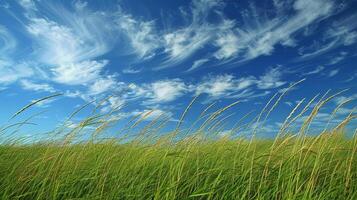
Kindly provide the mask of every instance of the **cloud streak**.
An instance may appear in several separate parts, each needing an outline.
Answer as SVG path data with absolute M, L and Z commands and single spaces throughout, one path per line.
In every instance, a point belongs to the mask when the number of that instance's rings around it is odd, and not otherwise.
M 17 43 L 15 38 L 8 32 L 7 28 L 4 27 L 0 25 L 0 59 L 1 57 L 2 56 L 7 55 L 15 50 L 16 48 Z
M 318 0 L 313 2 L 305 0 L 297 0 L 292 4 L 292 8 L 287 9 L 281 10 L 283 3 L 279 1 L 275 1 L 276 5 L 280 5 L 279 9 L 276 11 L 277 17 L 270 19 L 258 16 L 267 16 L 262 13 L 261 14 L 253 4 L 251 7 L 251 11 L 243 14 L 244 24 L 242 28 L 237 27 L 218 38 L 216 43 L 220 48 L 216 53 L 216 58 L 221 59 L 226 59 L 232 57 L 239 57 L 245 60 L 250 60 L 263 55 L 269 55 L 273 53 L 276 45 L 280 45 L 288 47 L 296 45 L 294 41 L 294 34 L 311 24 L 320 21 L 333 13 L 333 3 L 330 1 L 326 1 Z M 288 18 L 282 16 L 290 16 L 285 13 L 290 11 L 292 9 L 295 14 Z

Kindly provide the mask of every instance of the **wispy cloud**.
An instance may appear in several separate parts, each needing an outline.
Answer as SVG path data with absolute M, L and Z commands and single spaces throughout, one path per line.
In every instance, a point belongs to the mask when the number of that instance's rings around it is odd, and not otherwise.
M 314 70 L 307 72 L 303 74 L 304 76 L 318 74 L 324 70 L 326 68 L 322 66 L 317 66 Z
M 10 84 L 15 82 L 23 78 L 27 78 L 32 76 L 35 74 L 34 73 L 33 69 L 28 66 L 28 65 L 24 63 L 22 64 L 18 64 L 15 66 L 13 66 L 13 63 L 1 63 L 1 60 L 0 62 L 0 84 Z
M 355 14 L 338 21 L 335 21 L 332 25 L 330 29 L 328 29 L 324 37 L 326 37 L 323 39 L 334 39 L 339 41 L 339 44 L 342 44 L 346 46 L 354 44 L 357 40 L 357 31 L 355 30 L 357 27 L 357 14 Z
M 294 35 L 296 33 L 309 25 L 317 22 L 332 14 L 333 8 L 333 3 L 330 1 L 318 1 L 296 0 L 290 9 L 287 5 L 280 1 L 274 1 L 275 5 L 277 6 L 276 17 L 270 19 L 252 4 L 249 12 L 242 13 L 244 25 L 240 27 L 236 27 L 222 34 L 219 34 L 215 44 L 220 48 L 215 54 L 216 59 L 239 58 L 246 60 L 250 60 L 263 55 L 270 55 L 274 50 L 276 45 L 288 46 L 295 46 Z M 290 16 L 286 13 L 291 11 L 291 9 L 295 11 L 294 15 Z
M 155 50 L 161 46 L 161 41 L 157 33 L 154 21 L 143 21 L 135 19 L 133 16 L 123 13 L 123 11 L 118 12 L 115 20 L 119 33 L 123 33 L 126 38 L 129 39 L 130 47 L 132 48 L 132 52 L 127 53 L 133 53 L 137 55 L 141 59 L 145 59 L 150 58 L 155 55 Z
M 332 58 L 329 62 L 328 65 L 334 65 L 344 60 L 348 55 L 348 53 L 343 51 L 344 52 L 341 52 L 337 55 Z
M 341 70 L 337 69 L 334 69 L 330 71 L 327 75 L 327 77 L 331 78 L 332 77 L 336 76 L 339 72 Z
M 357 24 L 357 14 L 354 14 L 333 22 L 325 32 L 321 38 L 321 40 L 317 40 L 312 44 L 308 46 L 302 47 L 300 49 L 300 54 L 302 55 L 299 60 L 311 59 L 324 54 L 336 48 L 343 46 L 349 46 L 357 42 L 357 30 L 356 32 Z
M 254 77 L 249 77 L 238 79 L 237 79 L 232 75 L 225 74 L 227 75 L 210 76 L 205 78 L 202 82 L 197 85 L 195 90 L 197 94 L 207 94 L 214 99 L 227 97 L 235 94 L 238 92 L 243 90 L 255 84 L 256 81 Z
M 339 96 L 333 99 L 333 102 L 338 105 L 342 103 L 351 100 L 349 101 L 353 101 L 357 100 L 357 93 L 355 94 L 353 94 L 349 96 Z
M 81 85 L 79 84 L 85 85 L 93 82 L 101 77 L 101 72 L 107 64 L 109 62 L 105 60 L 103 61 L 86 61 L 75 63 L 62 64 L 53 68 L 52 70 L 53 76 L 53 80 L 59 83 L 71 85 Z
M 123 87 L 124 83 L 116 81 L 115 77 L 111 76 L 106 76 L 108 77 L 103 77 L 94 81 L 89 87 L 89 92 L 87 92 L 91 95 L 97 95 L 110 91 L 120 90 Z
M 223 6 L 221 2 L 217 0 L 202 1 L 202 0 L 193 1 L 189 11 L 185 13 L 184 17 L 191 22 L 186 26 L 169 32 L 163 36 L 164 42 L 164 52 L 168 55 L 167 58 L 161 66 L 156 69 L 159 69 L 175 66 L 190 57 L 200 49 L 204 47 L 215 35 L 216 26 L 207 22 L 207 17 L 215 8 Z
M 29 80 L 23 79 L 25 80 L 21 80 L 20 83 L 23 89 L 33 91 L 40 91 L 51 92 L 51 93 L 56 91 L 53 87 L 48 84 L 44 83 L 39 83 L 33 82 Z
M 8 32 L 7 28 L 4 27 L 0 25 L 0 45 L 1 43 L 0 50 L 0 59 L 5 55 L 7 55 L 15 50 L 17 43 L 15 38 Z
M 148 84 L 143 84 L 136 94 L 143 94 L 144 92 L 144 97 L 148 100 L 144 103 L 147 104 L 151 104 L 164 103 L 173 101 L 182 96 L 188 91 L 188 87 L 182 80 L 178 79 L 174 79 L 170 80 L 164 80 L 158 81 Z
M 187 28 L 178 30 L 174 32 L 164 35 L 165 47 L 165 52 L 169 55 L 168 59 L 163 66 L 167 67 L 168 66 L 173 66 L 177 64 L 191 56 L 195 52 L 199 49 L 203 47 L 209 40 L 211 36 L 209 28 L 207 27 L 193 28 L 189 27 Z
M 115 40 L 111 35 L 110 29 L 106 25 L 106 17 L 104 13 L 90 11 L 85 3 L 76 2 L 73 6 L 74 11 L 70 11 L 61 5 L 49 3 L 44 3 L 47 9 L 52 12 L 55 17 L 56 21 L 52 20 L 46 16 L 42 16 L 42 12 L 33 12 L 28 15 L 30 23 L 26 25 L 26 29 L 35 42 L 34 47 L 39 64 L 50 66 L 51 71 L 47 71 L 50 75 L 53 81 L 64 84 L 73 85 L 82 85 L 87 84 L 101 78 L 101 73 L 108 61 L 104 60 L 97 60 L 96 58 L 105 54 L 111 49 Z
M 136 110 L 130 113 L 129 112 L 129 116 L 141 116 L 141 119 L 145 121 L 150 121 L 164 119 L 169 119 L 169 121 L 177 121 L 173 118 L 173 114 L 171 111 L 158 109 L 154 109 L 148 110 L 150 109 L 146 109 L 139 111 L 140 110 Z
M 26 63 L 18 64 L 14 61 L 13 57 L 12 57 L 17 46 L 17 42 L 15 38 L 8 30 L 8 29 L 0 25 L 0 84 L 9 84 L 13 83 L 22 78 L 31 76 L 35 73 L 33 71 Z
M 116 110 L 118 110 L 125 105 L 126 101 L 126 100 L 121 97 L 117 96 L 110 96 L 104 103 L 104 105 L 102 105 L 101 112 L 110 112 Z
M 127 102 L 134 101 L 140 101 L 142 106 L 159 105 L 167 104 L 185 96 L 190 96 L 191 97 L 200 94 L 206 94 L 208 97 L 207 102 L 216 99 L 222 99 L 239 98 L 243 100 L 253 98 L 264 96 L 270 93 L 271 90 L 278 88 L 286 84 L 287 82 L 282 80 L 284 71 L 279 67 L 274 68 L 269 68 L 265 73 L 258 77 L 252 76 L 246 76 L 238 78 L 231 74 L 226 74 L 210 75 L 205 77 L 201 80 L 197 80 L 196 82 L 188 81 L 186 82 L 181 79 L 170 79 L 158 80 L 151 83 L 135 84 L 133 83 L 126 86 L 125 83 L 121 83 L 120 86 L 116 85 L 115 88 L 119 88 L 124 93 L 120 97 Z M 97 88 L 107 88 L 103 86 L 99 87 Z M 118 84 L 114 82 L 111 84 Z
M 279 88 L 287 83 L 281 79 L 283 74 L 281 69 L 278 67 L 269 69 L 266 73 L 259 77 L 250 76 L 238 78 L 232 75 L 227 74 L 223 75 L 211 76 L 206 77 L 203 81 L 194 86 L 197 94 L 205 94 L 209 95 L 211 99 L 226 98 L 240 98 L 245 99 L 257 97 L 262 96 L 268 95 L 270 91 L 260 92 L 254 89 L 257 88 L 263 90 L 269 90 Z
M 240 50 L 239 46 L 237 45 L 240 42 L 238 36 L 232 31 L 228 29 L 228 30 L 223 33 L 220 33 L 215 41 L 215 46 L 219 48 L 213 55 L 216 59 L 223 60 L 231 58 L 236 56 L 236 55 Z
M 286 82 L 281 80 L 282 78 L 283 73 L 281 67 L 275 67 L 277 68 L 272 68 L 268 70 L 267 71 L 264 75 L 260 76 L 259 80 L 257 81 L 257 85 L 259 89 L 270 89 L 277 88 L 285 84 L 286 84 Z
M 62 25 L 44 18 L 32 18 L 30 23 L 27 27 L 28 32 L 34 37 L 38 50 L 38 55 L 41 61 L 44 63 L 52 65 L 59 65 L 84 61 L 85 60 L 93 59 L 108 52 L 110 48 L 110 41 L 106 37 L 104 32 L 96 31 L 96 29 L 101 29 L 101 23 L 105 23 L 94 19 L 94 16 L 89 16 L 75 17 L 68 13 L 68 24 Z
M 35 0 L 19 0 L 18 2 L 25 10 L 29 11 L 33 11 L 37 10 L 37 9 L 36 5 Z
M 193 66 L 192 64 L 191 68 L 190 68 L 185 72 L 189 72 L 193 71 L 203 65 L 209 61 L 209 59 L 204 59 L 206 58 L 202 59 L 201 59 L 194 61 Z
M 301 56 L 298 58 L 297 59 L 298 61 L 302 61 L 315 58 L 317 56 L 319 56 L 327 52 L 333 48 L 338 44 L 338 41 L 336 40 L 332 40 L 332 41 L 324 43 L 316 41 L 312 42 L 312 44 L 308 46 L 299 47 L 298 52 Z
M 124 69 L 123 68 L 122 73 L 127 74 L 136 74 L 141 72 L 141 69 L 137 69 L 133 67 L 128 67 Z

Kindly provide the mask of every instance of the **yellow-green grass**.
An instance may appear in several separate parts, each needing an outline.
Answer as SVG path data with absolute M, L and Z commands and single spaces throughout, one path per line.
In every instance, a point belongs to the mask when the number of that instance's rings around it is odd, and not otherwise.
M 357 138 L 345 139 L 337 134 L 327 134 L 320 137 L 312 138 L 307 138 L 303 141 L 289 137 L 277 140 L 272 149 L 273 142 L 268 140 L 256 140 L 252 141 L 222 139 L 211 141 L 199 142 L 193 139 L 173 145 L 163 141 L 153 144 L 143 144 L 131 143 L 118 145 L 115 141 L 108 141 L 100 144 L 88 143 L 65 146 L 59 146 L 47 144 L 41 144 L 26 146 L 4 146 L 0 148 L 0 199 L 357 199 Z
M 226 118 L 221 115 L 239 102 L 236 102 L 226 107 L 213 112 L 206 109 L 200 113 L 198 121 L 192 123 L 195 128 L 182 128 L 181 126 L 187 113 L 195 100 L 190 103 L 177 124 L 176 128 L 167 134 L 157 134 L 165 124 L 165 120 L 155 120 L 137 130 L 137 127 L 150 113 L 134 117 L 127 127 L 120 132 L 125 135 L 135 128 L 135 138 L 108 139 L 102 140 L 100 134 L 113 123 L 111 116 L 115 111 L 104 115 L 94 113 L 76 126 L 58 128 L 51 134 L 56 140 L 25 144 L 12 139 L 0 144 L 0 199 L 171 199 L 320 199 L 357 199 L 357 138 L 355 132 L 352 137 L 346 136 L 345 127 L 356 117 L 352 111 L 342 122 L 312 137 L 307 134 L 311 123 L 322 107 L 336 95 L 323 95 L 319 100 L 315 97 L 304 105 L 298 104 L 301 108 L 293 108 L 274 139 L 266 139 L 254 136 L 261 130 L 256 124 L 264 124 L 285 93 L 272 97 L 272 99 L 251 123 L 250 136 L 234 137 L 213 137 L 220 134 Z M 307 115 L 295 134 L 290 133 L 290 125 L 299 118 Z M 4 134 L 9 129 L 29 123 L 25 121 L 1 129 L 0 134 Z M 75 139 L 83 133 L 92 135 L 88 139 L 80 142 Z M 13 118 L 30 108 L 30 104 L 16 113 Z M 69 117 L 68 121 L 84 108 L 80 108 Z M 241 126 L 237 125 L 232 132 L 239 132 Z M 332 119 L 337 110 L 330 114 Z M 336 109 L 347 103 L 347 101 L 339 105 Z M 89 130 L 87 126 L 96 127 Z

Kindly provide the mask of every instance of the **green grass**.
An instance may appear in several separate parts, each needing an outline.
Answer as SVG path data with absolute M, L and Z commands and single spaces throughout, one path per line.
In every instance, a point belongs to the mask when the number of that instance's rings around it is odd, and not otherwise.
M 259 129 L 251 129 L 252 137 L 211 137 L 221 131 L 224 118 L 220 115 L 236 103 L 208 114 L 208 109 L 201 112 L 199 128 L 187 137 L 179 136 L 188 131 L 180 127 L 191 104 L 184 112 L 176 128 L 165 136 L 155 137 L 164 123 L 158 120 L 152 122 L 141 128 L 134 139 L 110 139 L 102 140 L 96 139 L 112 122 L 108 115 L 95 114 L 85 119 L 75 127 L 58 129 L 53 132 L 64 136 L 52 141 L 25 144 L 12 139 L 0 144 L 0 199 L 171 199 L 304 199 L 357 199 L 357 138 L 355 133 L 352 138 L 345 135 L 345 126 L 356 117 L 352 113 L 333 128 L 314 137 L 305 135 L 309 125 L 324 104 L 328 102 L 334 95 L 327 97 L 323 96 L 311 110 L 296 134 L 288 134 L 290 124 L 307 112 L 314 99 L 309 102 L 304 109 L 293 109 L 275 139 L 260 139 L 254 136 Z M 283 93 L 275 102 L 271 101 L 256 118 L 254 122 L 264 122 L 282 97 Z M 125 133 L 135 128 L 148 115 L 136 116 L 123 132 Z M 84 142 L 75 142 L 78 135 L 83 132 L 92 136 Z M 30 107 L 30 105 L 15 114 L 14 118 Z M 25 121 L 12 127 L 21 126 L 29 122 Z M 5 127 L 0 132 L 4 134 L 9 129 Z M 86 129 L 87 126 L 95 126 L 95 129 Z M 79 112 L 80 108 L 70 118 Z
M 345 140 L 339 135 L 326 134 L 320 137 L 301 139 L 288 138 L 277 140 L 274 147 L 272 140 L 248 142 L 244 140 L 231 140 L 223 139 L 212 141 L 199 142 L 195 140 L 188 140 L 174 145 L 170 145 L 164 141 L 148 145 L 133 143 L 118 145 L 115 141 L 98 144 L 90 143 L 65 146 L 46 145 L 16 146 L 3 146 L 0 150 L 0 199 L 357 199 L 357 138 Z

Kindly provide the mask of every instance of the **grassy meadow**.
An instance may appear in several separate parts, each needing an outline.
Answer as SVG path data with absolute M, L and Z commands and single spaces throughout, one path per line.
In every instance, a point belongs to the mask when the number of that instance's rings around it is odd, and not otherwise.
M 26 143 L 14 138 L 2 141 L 0 148 L 0 199 L 171 199 L 309 199 L 357 199 L 357 141 L 356 130 L 348 135 L 346 127 L 357 117 L 352 112 L 338 124 L 314 136 L 307 135 L 311 124 L 325 104 L 339 94 L 330 95 L 326 94 L 298 104 L 292 111 L 278 130 L 275 138 L 263 138 L 255 136 L 262 130 L 256 124 L 262 124 L 280 103 L 286 92 L 274 96 L 250 124 L 240 124 L 231 129 L 231 133 L 239 133 L 242 127 L 250 125 L 249 135 L 232 137 L 219 135 L 224 130 L 225 113 L 239 102 L 211 112 L 210 106 L 201 112 L 198 120 L 192 123 L 195 128 L 182 128 L 182 123 L 195 102 L 195 98 L 183 113 L 175 129 L 165 134 L 157 135 L 168 120 L 154 120 L 132 133 L 126 134 L 138 127 L 150 113 L 135 116 L 121 132 L 122 137 L 113 139 L 100 137 L 101 133 L 109 129 L 116 120 L 112 116 L 115 112 L 103 114 L 95 112 L 74 126 L 57 127 L 50 135 L 55 139 L 30 143 Z M 0 134 L 6 135 L 31 121 L 26 120 L 0 127 Z M 13 119 L 21 115 L 37 103 L 55 97 L 51 96 L 33 102 L 14 114 Z M 76 138 L 82 134 L 90 135 L 88 140 L 78 142 Z M 291 124 L 304 116 L 303 123 L 293 129 Z M 346 100 L 331 113 L 331 119 L 337 111 L 351 100 Z M 68 119 L 72 118 L 88 105 L 84 105 L 73 113 Z

